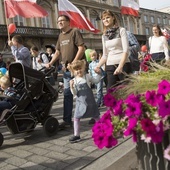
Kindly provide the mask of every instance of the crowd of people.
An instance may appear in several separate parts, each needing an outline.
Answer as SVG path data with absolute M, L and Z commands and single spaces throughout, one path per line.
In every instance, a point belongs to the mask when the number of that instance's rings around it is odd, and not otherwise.
M 103 96 L 103 87 L 105 78 L 107 79 L 106 88 L 108 90 L 113 87 L 119 85 L 130 73 L 138 74 L 141 70 L 141 62 L 138 56 L 140 52 L 140 47 L 139 43 L 134 35 L 118 24 L 116 17 L 113 12 L 106 10 L 102 12 L 101 20 L 103 25 L 102 44 L 102 50 L 103 48 L 101 59 L 95 49 L 92 49 L 90 53 L 90 62 L 85 60 L 85 46 L 83 36 L 78 29 L 70 27 L 70 18 L 65 15 L 60 15 L 57 20 L 58 27 L 61 31 L 61 32 L 58 38 L 56 46 L 46 45 L 46 52 L 41 52 L 37 46 L 33 46 L 29 49 L 23 45 L 23 38 L 19 35 L 15 35 L 12 39 L 8 41 L 8 44 L 11 48 L 11 50 L 16 62 L 21 62 L 24 66 L 31 67 L 34 69 L 39 70 L 43 67 L 49 68 L 52 66 L 59 66 L 61 59 L 62 65 L 64 89 L 63 112 L 63 122 L 58 126 L 62 130 L 68 127 L 74 127 L 74 135 L 68 140 L 72 143 L 77 142 L 81 140 L 80 133 L 80 118 L 91 117 L 89 124 L 93 124 L 98 120 L 100 115 L 99 108 L 104 105 Z M 159 62 L 163 60 L 169 61 L 168 46 L 167 40 L 163 35 L 159 26 L 154 24 L 153 29 L 153 36 L 149 37 L 148 47 L 145 51 L 144 56 L 149 52 L 153 61 Z M 91 84 L 94 84 L 96 91 L 96 95 L 95 97 L 91 88 Z M 2 63 L 2 57 L 0 54 L 0 67 L 6 67 L 5 63 Z M 73 107 L 74 97 L 75 99 L 75 112 L 73 116 Z M 55 75 L 57 78 L 57 69 Z M 74 118 L 72 124 L 72 117 Z

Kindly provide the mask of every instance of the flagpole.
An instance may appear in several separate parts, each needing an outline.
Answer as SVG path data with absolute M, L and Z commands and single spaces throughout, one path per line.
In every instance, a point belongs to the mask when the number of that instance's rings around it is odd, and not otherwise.
M 5 19 L 7 27 L 7 30 L 8 40 L 10 40 L 10 36 L 8 26 L 9 25 L 7 17 L 7 13 L 6 9 L 5 0 L 4 0 L 4 4 L 5 14 Z

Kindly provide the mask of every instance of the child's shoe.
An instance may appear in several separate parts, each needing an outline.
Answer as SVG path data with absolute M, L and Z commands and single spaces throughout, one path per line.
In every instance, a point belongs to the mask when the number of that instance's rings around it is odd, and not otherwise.
M 75 143 L 81 141 L 81 140 L 80 136 L 72 136 L 71 138 L 70 136 L 69 142 L 71 143 Z

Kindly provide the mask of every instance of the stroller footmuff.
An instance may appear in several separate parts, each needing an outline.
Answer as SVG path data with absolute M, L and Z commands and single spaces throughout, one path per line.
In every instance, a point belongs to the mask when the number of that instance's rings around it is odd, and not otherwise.
M 40 123 L 43 127 L 44 132 L 47 136 L 51 136 L 56 134 L 58 130 L 59 125 L 58 120 L 50 115 L 50 113 L 53 103 L 57 100 L 58 96 L 58 92 L 53 88 L 46 78 L 46 74 L 42 72 L 24 66 L 20 63 L 12 63 L 9 68 L 9 74 L 11 81 L 16 78 L 17 82 L 14 86 L 21 97 L 14 107 L 8 110 L 4 110 L 0 118 L 0 122 L 5 124 L 8 128 L 11 133 L 14 134 L 24 133 L 26 132 L 33 131 L 36 125 Z M 0 133 L 0 147 L 3 143 L 4 139 L 2 133 Z

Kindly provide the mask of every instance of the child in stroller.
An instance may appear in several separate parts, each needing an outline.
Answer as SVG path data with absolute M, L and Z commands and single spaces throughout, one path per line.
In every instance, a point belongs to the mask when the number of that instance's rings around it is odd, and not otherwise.
M 57 99 L 58 95 L 57 91 L 51 85 L 46 78 L 46 75 L 53 71 L 50 69 L 46 72 L 41 72 L 28 67 L 23 66 L 21 63 L 12 63 L 9 68 L 9 76 L 11 83 L 13 79 L 17 79 L 17 83 L 13 85 L 19 97 L 19 99 L 13 107 L 4 111 L 6 112 L 3 117 L 3 121 L 8 128 L 11 133 L 14 134 L 24 133 L 26 132 L 33 131 L 37 124 L 40 123 L 43 125 L 43 130 L 47 136 L 51 136 L 57 133 L 59 124 L 57 119 L 51 116 L 50 113 L 53 104 Z M 3 143 L 4 139 L 2 133 L 0 133 L 0 147 Z
M 8 74 L 5 75 L 0 78 L 0 87 L 2 91 L 3 89 L 4 93 L 5 96 L 1 96 L 2 100 L 0 102 L 0 123 L 3 119 L 3 118 L 5 115 L 5 112 L 2 111 L 4 111 L 6 109 L 11 109 L 16 103 L 19 100 L 20 96 L 21 95 L 17 94 L 17 93 L 15 89 L 16 88 L 11 87 L 12 83 L 11 82 Z M 3 112 L 3 113 L 4 115 L 2 115 L 2 112 Z

